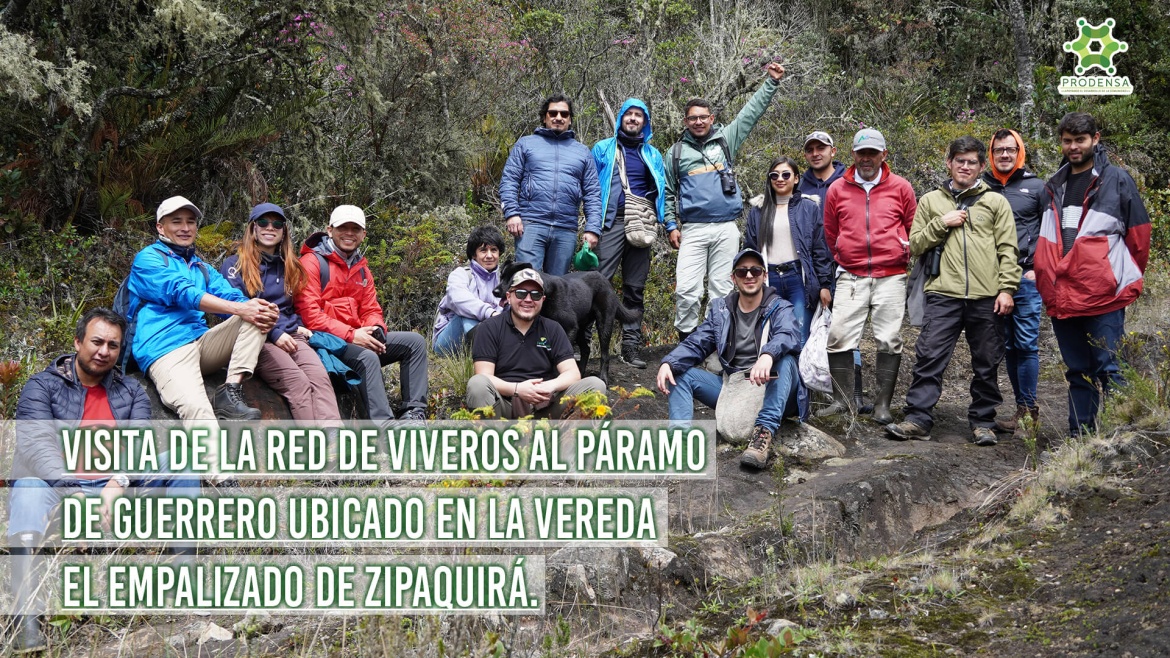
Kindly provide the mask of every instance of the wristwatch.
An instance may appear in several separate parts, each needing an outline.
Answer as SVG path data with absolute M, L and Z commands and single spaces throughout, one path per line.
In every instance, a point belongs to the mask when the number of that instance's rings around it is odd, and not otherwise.
M 122 473 L 112 475 L 111 480 L 113 481 L 123 488 L 129 488 L 130 484 L 130 481 L 127 475 Z

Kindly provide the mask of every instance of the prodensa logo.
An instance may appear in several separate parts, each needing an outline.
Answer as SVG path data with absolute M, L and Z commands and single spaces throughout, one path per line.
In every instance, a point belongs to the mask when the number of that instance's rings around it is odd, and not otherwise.
M 1080 33 L 1078 39 L 1063 43 L 1063 51 L 1075 54 L 1078 60 L 1074 70 L 1076 76 L 1061 76 L 1058 90 L 1061 95 L 1128 95 L 1134 92 L 1128 76 L 1116 76 L 1117 70 L 1113 60 L 1115 56 L 1128 50 L 1128 43 L 1114 38 L 1112 32 L 1116 23 L 1113 18 L 1109 18 L 1099 25 L 1091 25 L 1085 17 L 1079 17 L 1076 22 Z M 1085 74 L 1097 67 L 1107 75 L 1090 76 Z

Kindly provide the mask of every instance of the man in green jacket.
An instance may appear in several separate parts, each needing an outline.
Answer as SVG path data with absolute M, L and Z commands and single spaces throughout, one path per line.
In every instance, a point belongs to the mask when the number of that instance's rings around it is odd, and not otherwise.
M 998 383 L 998 368 L 1005 351 L 1003 320 L 1014 308 L 1013 296 L 1021 278 L 1014 218 L 1008 200 L 990 189 L 980 177 L 987 161 L 985 144 L 973 137 L 962 137 L 949 144 L 946 163 L 951 180 L 920 198 L 909 237 L 911 254 L 919 256 L 938 246 L 942 246 L 938 275 L 926 273 L 923 329 L 916 342 L 916 362 L 907 396 L 904 422 L 885 426 L 888 434 L 895 439 L 928 439 L 933 423 L 933 408 L 940 398 L 942 380 L 960 333 L 965 331 L 971 354 L 973 375 L 968 416 L 974 444 L 985 446 L 997 443 L 994 431 L 996 408 L 1003 402 Z M 930 257 L 922 257 L 915 267 L 929 267 Z
M 704 276 L 707 280 L 709 299 L 722 298 L 731 292 L 731 279 L 725 274 L 731 270 L 733 256 L 739 251 L 740 233 L 736 222 L 743 209 L 742 197 L 733 168 L 739 149 L 770 104 L 785 70 L 779 63 L 773 62 L 766 67 L 768 76 L 730 124 L 714 124 L 715 117 L 709 102 L 698 98 L 688 101 L 684 109 L 685 132 L 680 140 L 672 147 L 665 160 L 665 225 L 677 224 L 682 228 L 668 233 L 670 244 L 679 251 L 676 270 L 676 326 L 680 342 L 698 327 Z

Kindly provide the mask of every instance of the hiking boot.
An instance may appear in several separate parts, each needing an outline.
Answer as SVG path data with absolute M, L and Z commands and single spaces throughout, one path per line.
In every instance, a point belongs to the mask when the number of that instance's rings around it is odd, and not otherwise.
M 890 406 L 896 385 L 901 361 L 901 354 L 877 353 L 876 374 L 879 391 L 873 407 L 872 420 L 883 425 L 887 425 L 893 422 L 893 418 L 890 412 Z
M 997 444 L 997 439 L 994 430 L 989 427 L 973 427 L 971 442 L 978 446 L 993 446 Z
M 1015 432 L 1020 426 L 1019 422 L 1028 412 L 1028 408 L 1024 405 L 1017 405 L 1014 416 L 1010 419 L 997 419 L 995 422 L 995 429 L 1004 432 Z
M 404 412 L 400 418 L 401 421 L 407 423 L 425 423 L 427 418 L 425 409 L 419 408 L 411 408 Z
M 261 415 L 259 409 L 248 406 L 244 400 L 242 384 L 233 384 L 225 383 L 216 390 L 212 403 L 217 419 L 224 420 L 261 420 Z
M 914 439 L 926 441 L 930 439 L 928 430 L 915 422 L 908 420 L 898 423 L 891 423 L 886 425 L 885 429 L 890 438 L 896 440 L 905 440 Z
M 758 469 L 764 469 L 768 461 L 773 434 L 770 430 L 757 425 L 753 430 L 752 437 L 746 450 L 741 454 L 741 464 Z
M 854 368 L 852 352 L 828 353 L 829 366 L 833 381 L 833 402 L 827 407 L 816 412 L 816 417 L 824 417 L 844 413 L 853 413 L 856 408 L 852 406 L 853 402 L 855 368 Z
M 631 343 L 622 343 L 620 353 L 620 357 L 621 361 L 632 367 L 639 369 L 646 369 L 647 363 L 642 357 L 638 345 Z

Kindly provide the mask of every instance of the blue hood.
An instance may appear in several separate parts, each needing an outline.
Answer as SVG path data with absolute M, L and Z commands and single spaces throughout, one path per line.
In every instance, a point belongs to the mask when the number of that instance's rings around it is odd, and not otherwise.
M 645 120 L 642 132 L 642 137 L 645 143 L 649 143 L 653 135 L 651 124 L 651 115 L 647 105 L 642 100 L 635 98 L 630 98 L 625 101 L 616 115 L 614 133 L 616 138 L 621 129 L 621 121 L 623 116 L 632 106 L 641 109 L 645 116 Z

